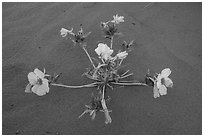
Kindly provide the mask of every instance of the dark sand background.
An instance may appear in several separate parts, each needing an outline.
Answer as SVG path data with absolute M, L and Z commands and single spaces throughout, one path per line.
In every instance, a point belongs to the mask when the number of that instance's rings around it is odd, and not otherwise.
M 202 7 L 201 3 L 155 3 L 145 6 L 149 3 L 3 3 L 3 20 L 2 24 L 3 36 L 3 66 L 2 80 L 3 84 L 2 99 L 2 130 L 3 134 L 201 134 L 202 126 L 202 90 L 201 86 L 202 76 L 202 43 L 201 39 L 202 33 Z M 148 67 L 153 73 L 158 72 L 167 67 L 171 68 L 172 72 L 170 76 L 174 83 L 174 87 L 168 90 L 168 95 L 154 100 L 151 87 L 134 87 L 118 88 L 108 93 L 112 97 L 108 107 L 114 111 L 111 114 L 113 122 L 109 125 L 104 125 L 104 113 L 97 114 L 96 119 L 92 122 L 87 114 L 80 121 L 78 117 L 84 109 L 84 105 L 88 103 L 90 98 L 91 92 L 96 89 L 68 89 L 57 87 L 51 87 L 50 93 L 45 96 L 41 97 L 34 94 L 28 94 L 24 93 L 24 89 L 27 84 L 27 74 L 37 67 L 41 69 L 45 67 L 48 73 L 57 73 L 62 72 L 63 76 L 59 82 L 72 85 L 89 83 L 90 81 L 81 76 L 89 62 L 84 52 L 78 47 L 73 47 L 71 42 L 66 40 L 61 37 L 59 32 L 62 27 L 78 29 L 80 24 L 83 24 L 85 31 L 92 31 L 92 33 L 88 38 L 88 49 L 91 55 L 96 57 L 94 50 L 97 46 L 96 41 L 103 41 L 99 26 L 100 21 L 105 21 L 111 19 L 113 14 L 117 14 L 125 16 L 125 22 L 120 25 L 119 30 L 125 35 L 120 39 L 114 39 L 116 52 L 120 47 L 116 46 L 124 40 L 129 41 L 134 39 L 137 43 L 135 49 L 127 58 L 124 63 L 129 65 L 129 67 L 134 74 L 134 79 L 142 79 Z

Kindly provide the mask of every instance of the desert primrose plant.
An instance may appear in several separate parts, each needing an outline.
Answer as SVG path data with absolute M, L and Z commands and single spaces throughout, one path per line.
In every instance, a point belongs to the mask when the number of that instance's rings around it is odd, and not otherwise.
M 118 25 L 125 21 L 123 16 L 114 15 L 112 20 L 105 22 L 101 22 L 100 27 L 104 34 L 104 37 L 110 40 L 110 44 L 102 43 L 98 43 L 98 47 L 94 50 L 98 56 L 98 59 L 90 56 L 86 48 L 87 44 L 86 39 L 92 32 L 84 33 L 83 29 L 81 24 L 80 30 L 76 33 L 73 32 L 73 27 L 69 30 L 65 28 L 61 28 L 60 32 L 62 37 L 70 39 L 74 44 L 74 46 L 78 45 L 83 49 L 87 56 L 89 60 L 91 65 L 86 71 L 83 75 L 94 82 L 85 85 L 73 86 L 62 84 L 56 83 L 61 75 L 61 73 L 57 75 L 47 75 L 44 68 L 43 72 L 37 68 L 32 72 L 28 73 L 28 80 L 29 82 L 25 89 L 25 93 L 34 93 L 40 96 L 46 95 L 49 91 L 51 86 L 56 86 L 68 88 L 97 88 L 97 94 L 92 93 L 91 98 L 89 105 L 85 105 L 85 109 L 79 117 L 80 118 L 88 112 L 92 120 L 94 120 L 98 112 L 103 112 L 105 116 L 105 123 L 107 124 L 112 122 L 110 115 L 111 110 L 108 110 L 107 105 L 107 101 L 111 100 L 107 93 L 107 88 L 113 90 L 115 86 L 149 86 L 153 87 L 153 97 L 156 98 L 167 94 L 167 87 L 172 87 L 173 83 L 169 76 L 171 74 L 171 70 L 168 68 L 163 69 L 162 72 L 151 77 L 149 68 L 145 76 L 144 82 L 134 81 L 128 81 L 124 79 L 133 75 L 133 73 L 129 73 L 130 69 L 121 74 L 120 75 L 119 70 L 121 69 L 123 60 L 126 58 L 131 51 L 131 47 L 134 45 L 134 41 L 127 43 L 125 40 L 122 44 L 122 49 L 118 51 L 116 55 L 112 56 L 114 51 L 113 46 L 113 41 L 115 36 L 122 34 L 118 30 Z

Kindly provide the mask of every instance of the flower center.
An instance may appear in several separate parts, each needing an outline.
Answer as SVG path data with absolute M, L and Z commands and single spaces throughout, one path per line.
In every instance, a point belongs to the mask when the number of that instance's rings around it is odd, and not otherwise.
M 37 81 L 38 86 L 39 85 L 42 85 L 43 83 L 42 79 L 39 78 Z
M 163 77 L 161 80 L 161 84 L 164 85 L 165 83 L 165 79 Z

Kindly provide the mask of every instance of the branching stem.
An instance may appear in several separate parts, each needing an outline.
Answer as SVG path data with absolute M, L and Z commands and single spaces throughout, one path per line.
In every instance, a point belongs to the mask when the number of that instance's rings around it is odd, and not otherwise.
M 102 88 L 102 98 L 101 102 L 105 116 L 106 120 L 105 119 L 105 124 L 111 123 L 112 121 L 111 116 L 110 118 L 109 112 L 107 108 L 106 103 L 104 98 L 105 86 L 105 84 Z
M 123 79 L 132 75 L 134 74 L 132 73 L 125 75 L 119 78 L 122 79 Z
M 99 86 L 97 85 L 102 83 L 100 82 L 95 82 L 90 84 L 84 85 L 76 86 L 72 86 L 61 84 L 57 84 L 53 83 L 50 85 L 56 86 L 68 88 L 79 88 L 90 87 L 94 87 Z
M 111 38 L 111 50 L 113 46 L 113 35 Z
M 85 47 L 82 47 L 89 59 L 94 68 L 95 68 L 95 66 L 92 59 L 91 58 L 88 52 Z
M 122 74 L 121 77 L 127 74 L 130 70 L 128 70 Z
M 121 59 L 119 65 L 120 67 L 121 63 L 122 65 L 123 59 Z
M 119 85 L 126 86 L 149 86 L 147 84 L 143 83 L 136 82 L 134 83 L 125 83 L 115 82 L 111 82 L 111 84 Z

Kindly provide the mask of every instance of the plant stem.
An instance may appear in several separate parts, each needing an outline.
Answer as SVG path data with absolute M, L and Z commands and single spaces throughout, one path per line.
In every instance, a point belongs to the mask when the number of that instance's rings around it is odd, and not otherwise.
M 96 85 L 101 83 L 99 82 L 95 82 L 90 84 L 85 85 L 75 86 L 70 86 L 61 84 L 57 84 L 53 83 L 50 85 L 57 86 L 68 88 L 80 88 L 89 87 L 93 87 L 98 86 Z
M 123 59 L 121 59 L 119 65 L 120 67 L 121 63 L 122 65 Z
M 155 80 L 153 78 L 149 77 L 147 77 L 151 80 L 153 81 L 151 82 L 155 82 Z
M 128 77 L 134 74 L 132 73 L 125 75 L 119 78 L 122 79 Z
M 111 38 L 111 50 L 113 46 L 113 35 Z
M 102 101 L 104 99 L 105 93 L 105 84 L 102 89 Z
M 101 102 L 104 112 L 106 120 L 105 119 L 105 124 L 111 123 L 112 121 L 111 116 L 110 118 L 109 112 L 107 108 L 106 103 L 104 98 L 105 86 L 105 84 L 102 89 L 102 98 Z
M 129 81 L 119 80 L 119 83 L 139 83 L 139 81 Z
M 95 66 L 88 52 L 84 46 L 82 47 L 89 59 L 94 68 L 95 68 Z
M 136 83 L 138 82 L 132 83 L 124 83 L 116 82 L 118 83 L 114 82 L 111 82 L 111 84 L 119 85 L 128 86 L 149 86 L 147 84 L 143 83 Z
M 128 70 L 122 74 L 121 77 L 127 74 L 130 70 Z
M 94 72 L 92 76 L 93 76 L 94 80 L 95 78 L 95 76 L 100 68 L 103 66 L 107 66 L 107 64 L 101 64 L 96 67 Z

